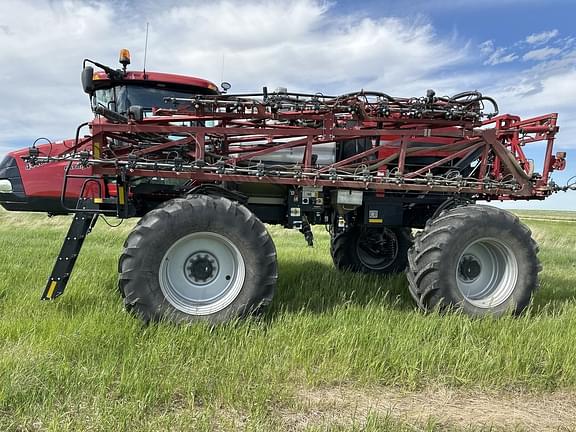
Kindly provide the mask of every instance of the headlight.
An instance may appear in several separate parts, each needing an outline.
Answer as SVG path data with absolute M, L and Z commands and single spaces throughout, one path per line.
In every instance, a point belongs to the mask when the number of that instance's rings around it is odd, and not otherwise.
M 7 179 L 0 179 L 0 193 L 12 193 L 13 191 L 11 182 Z

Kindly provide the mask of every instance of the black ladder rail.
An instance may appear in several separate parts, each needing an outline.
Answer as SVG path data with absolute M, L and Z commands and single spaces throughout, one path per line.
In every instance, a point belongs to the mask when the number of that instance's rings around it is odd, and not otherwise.
M 75 213 L 71 224 L 44 290 L 41 300 L 52 300 L 63 294 L 85 239 L 92 229 L 97 221 L 100 212 L 97 205 L 90 199 L 80 199 L 82 203 L 79 211 Z

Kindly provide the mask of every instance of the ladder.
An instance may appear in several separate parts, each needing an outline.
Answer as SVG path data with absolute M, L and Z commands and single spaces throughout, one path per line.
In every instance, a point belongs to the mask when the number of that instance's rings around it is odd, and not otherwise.
M 98 218 L 100 212 L 91 199 L 81 199 L 82 203 L 82 208 L 75 213 L 71 224 L 44 290 L 41 300 L 52 300 L 62 295 L 69 279 L 85 239 L 94 226 Z

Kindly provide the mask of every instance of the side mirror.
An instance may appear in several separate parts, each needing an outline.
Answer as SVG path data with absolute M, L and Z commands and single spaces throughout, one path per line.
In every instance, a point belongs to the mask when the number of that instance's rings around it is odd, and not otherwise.
M 230 83 L 228 82 L 222 82 L 221 85 L 220 85 L 223 91 L 223 93 L 225 93 L 232 87 Z
M 129 107 L 129 118 L 139 122 L 143 121 L 144 117 L 144 108 L 141 106 L 133 105 Z
M 94 70 L 92 66 L 87 66 L 82 70 L 81 79 L 82 84 L 84 92 L 90 95 L 92 95 L 93 94 L 95 89 L 93 79 Z

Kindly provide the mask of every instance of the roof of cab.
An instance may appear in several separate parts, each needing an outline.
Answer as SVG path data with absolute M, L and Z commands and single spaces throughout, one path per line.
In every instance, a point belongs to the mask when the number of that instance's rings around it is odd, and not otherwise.
M 218 92 L 218 87 L 213 83 L 207 80 L 195 77 L 174 74 L 154 72 L 127 71 L 123 79 L 123 80 L 128 81 L 153 82 L 157 83 L 174 84 L 181 86 L 193 86 L 206 88 Z M 108 76 L 104 71 L 99 71 L 94 73 L 93 79 L 96 81 L 110 81 Z

